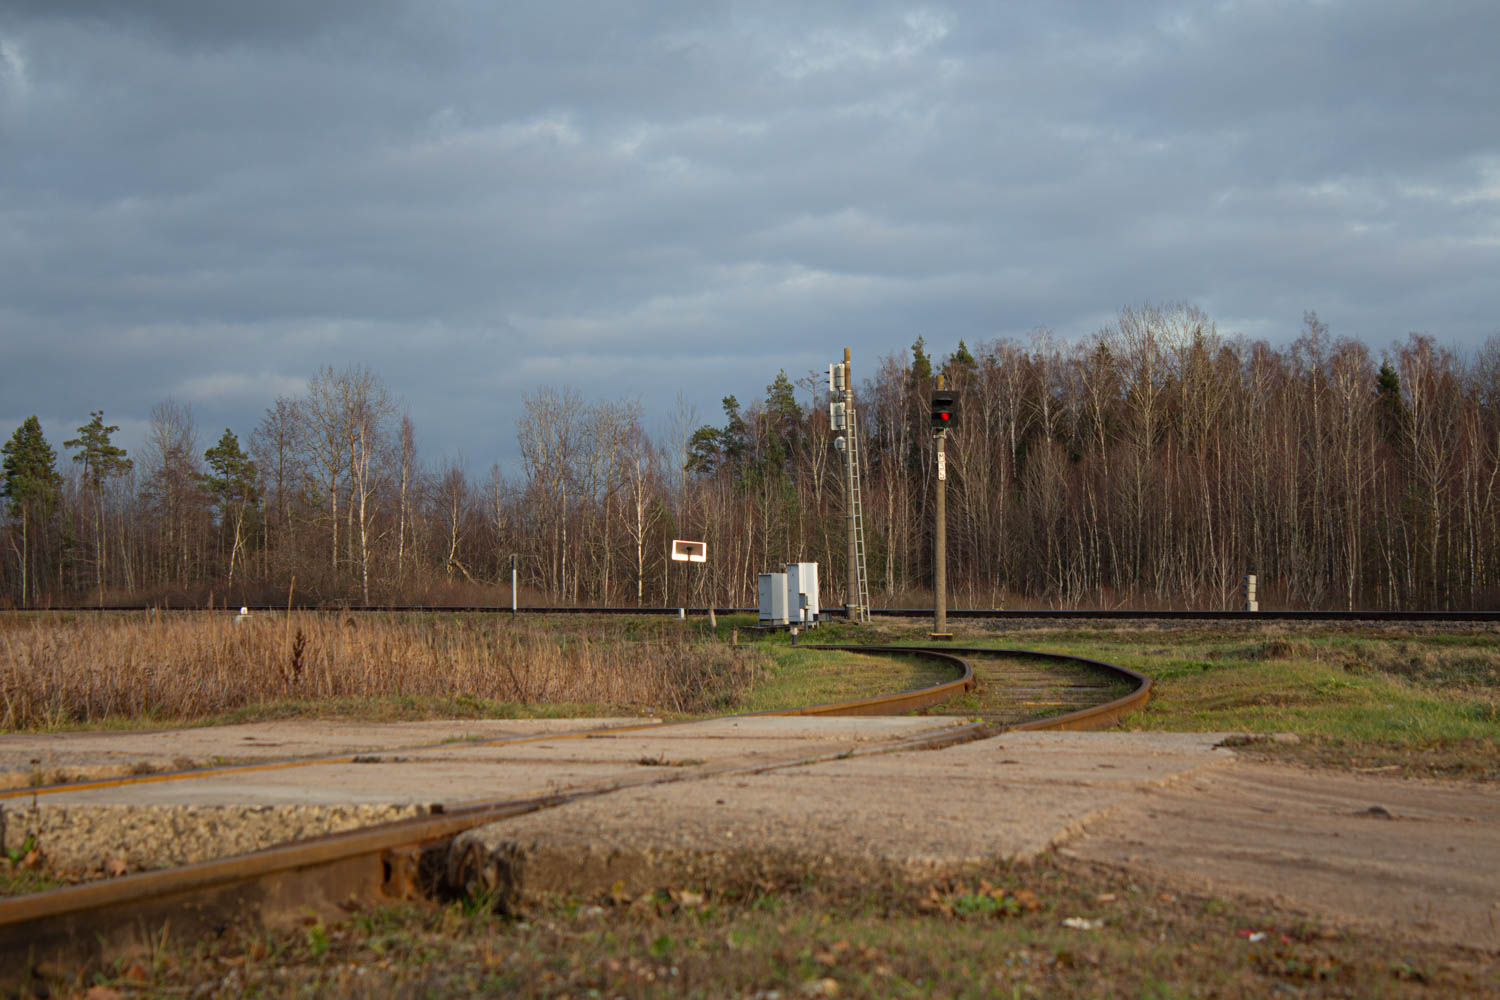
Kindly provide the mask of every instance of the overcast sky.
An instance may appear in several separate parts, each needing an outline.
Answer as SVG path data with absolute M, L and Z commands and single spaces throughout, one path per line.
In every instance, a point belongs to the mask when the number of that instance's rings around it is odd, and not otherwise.
M 425 460 L 461 454 L 477 478 L 496 460 L 512 475 L 521 394 L 571 384 L 587 400 L 639 396 L 650 427 L 663 426 L 679 389 L 714 423 L 723 394 L 757 399 L 781 367 L 796 379 L 853 349 L 857 378 L 922 334 L 935 353 L 1048 326 L 1063 340 L 1089 335 L 1124 306 L 1187 301 L 1206 309 L 1223 331 L 1288 343 L 1311 308 L 1340 336 L 1357 335 L 1378 351 L 1418 329 L 1466 351 L 1500 330 L 1500 3 L 1475 2 L 1067 2 L 912 6 L 880 2 L 447 2 L 443 0 L 0 0 L 0 435 L 36 412 L 55 448 L 98 408 L 136 450 L 152 405 L 169 397 L 193 407 L 204 449 L 229 425 L 245 440 L 277 394 L 296 395 L 321 365 L 368 364 L 412 413 Z

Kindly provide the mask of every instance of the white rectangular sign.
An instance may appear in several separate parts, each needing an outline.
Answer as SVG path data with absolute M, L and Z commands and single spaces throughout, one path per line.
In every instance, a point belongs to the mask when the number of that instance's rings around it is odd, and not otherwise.
M 937 463 L 938 475 L 938 480 L 946 480 L 946 465 L 945 454 L 940 451 L 937 454 L 938 465 Z
M 706 542 L 682 540 L 674 540 L 672 546 L 671 559 L 675 561 L 706 562 Z

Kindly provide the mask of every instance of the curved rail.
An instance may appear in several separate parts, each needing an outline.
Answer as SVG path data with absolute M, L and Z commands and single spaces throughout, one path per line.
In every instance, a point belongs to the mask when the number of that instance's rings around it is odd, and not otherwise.
M 1153 685 L 1151 678 L 1130 668 L 1100 660 L 1069 654 L 1031 650 L 981 647 L 946 647 L 941 651 L 921 646 L 806 645 L 805 648 L 817 649 L 939 656 L 960 663 L 964 671 L 958 680 L 928 688 L 854 701 L 766 714 L 818 715 L 899 714 L 927 707 L 972 689 L 975 684 L 972 666 L 964 656 L 1022 656 L 1033 659 L 1081 665 L 1108 678 L 1123 680 L 1135 685 L 1129 693 L 1099 705 L 1079 709 L 1060 715 L 1043 717 L 998 727 L 1002 730 L 1058 730 L 1081 731 L 1106 728 L 1148 704 Z
M 1018 723 L 1008 728 L 1017 730 L 1059 730 L 1078 731 L 1102 729 L 1115 724 L 1129 714 L 1145 707 L 1149 700 L 1153 685 L 1151 677 L 1129 668 L 1104 661 L 1068 654 L 1022 650 L 996 650 L 975 648 L 964 652 L 998 655 L 1018 655 L 1079 664 L 1106 675 L 1135 682 L 1135 690 L 1101 705 L 1076 710 L 1065 714 Z
M 805 644 L 802 648 L 822 650 L 903 655 L 919 655 L 949 663 L 960 671 L 959 678 L 933 686 L 890 694 L 821 705 L 756 713 L 766 715 L 822 716 L 896 715 L 929 707 L 972 689 L 975 684 L 972 666 L 957 654 L 967 650 L 938 650 L 928 647 L 890 645 L 884 646 Z
M 38 961 L 66 970 L 137 941 L 140 930 L 169 922 L 176 935 L 222 929 L 253 911 L 260 919 L 308 912 L 336 913 L 355 905 L 450 893 L 463 879 L 443 853 L 451 839 L 464 831 L 503 819 L 611 792 L 702 777 L 760 773 L 853 755 L 933 748 L 981 738 L 996 731 L 982 724 L 968 724 L 871 749 L 855 749 L 769 764 L 708 767 L 696 773 L 659 774 L 539 797 L 486 802 L 341 833 L 324 835 L 238 856 L 64 888 L 0 901 L 0 986 L 9 991 L 26 990 Z M 930 687 L 837 703 L 750 714 L 807 716 L 899 714 L 930 706 L 974 687 L 973 667 L 961 654 L 1017 653 L 1074 662 L 1138 679 L 1138 690 L 1104 705 L 1011 728 L 1097 728 L 1146 703 L 1151 681 L 1133 670 L 1081 657 L 1028 651 L 890 646 L 813 646 L 818 649 L 925 656 L 957 668 L 959 677 Z M 580 737 L 679 724 L 656 723 L 487 742 Z M 90 786 L 77 784 L 24 790 L 28 795 Z M 204 772 L 184 772 L 174 776 L 185 778 Z M 139 778 L 161 780 L 169 776 L 151 775 Z

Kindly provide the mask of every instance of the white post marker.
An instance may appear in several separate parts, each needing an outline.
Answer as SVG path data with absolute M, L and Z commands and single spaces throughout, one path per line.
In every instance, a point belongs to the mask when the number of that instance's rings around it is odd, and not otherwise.
M 671 559 L 675 561 L 693 563 L 706 563 L 706 542 L 674 539 L 672 543 Z M 716 628 L 716 621 L 711 600 L 708 614 L 711 626 Z M 679 608 L 679 620 L 685 620 L 685 608 Z

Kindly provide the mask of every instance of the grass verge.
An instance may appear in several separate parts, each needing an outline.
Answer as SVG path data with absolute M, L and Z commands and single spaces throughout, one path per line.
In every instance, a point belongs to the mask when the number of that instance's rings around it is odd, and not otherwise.
M 1500 630 L 1493 628 L 1397 628 L 1377 626 L 1267 625 L 1253 626 L 1131 625 L 1084 628 L 1050 625 L 996 627 L 966 622 L 955 626 L 955 644 L 1069 653 L 1135 668 L 1156 682 L 1149 707 L 1124 721 L 1127 728 L 1163 731 L 1217 731 L 1296 734 L 1297 743 L 1256 744 L 1251 754 L 1317 765 L 1347 767 L 1404 774 L 1500 780 Z M 925 642 L 927 629 L 913 622 L 881 622 L 863 631 L 837 626 L 828 635 L 853 634 L 870 643 Z M 965 712 L 964 702 L 932 710 Z
M 767 646 L 773 662 L 756 683 L 737 702 L 736 711 L 765 711 L 823 704 L 896 693 L 935 685 L 956 679 L 954 669 L 946 664 L 915 656 L 898 656 L 814 650 L 777 644 Z
M 998 867 L 959 881 L 908 883 L 850 878 L 839 881 L 662 888 L 637 897 L 553 898 L 522 914 L 500 915 L 477 902 L 373 910 L 336 925 L 311 920 L 291 932 L 230 934 L 218 941 L 162 948 L 89 977 L 51 984 L 57 994 L 92 986 L 158 995 L 390 996 L 709 997 L 1216 997 L 1232 1000 L 1280 995 L 1319 997 L 1474 997 L 1500 990 L 1494 958 L 1455 948 L 1392 942 L 1375 935 L 1334 930 L 1286 913 L 1208 896 L 1188 895 L 1105 871 L 1049 861 L 1025 867 Z

